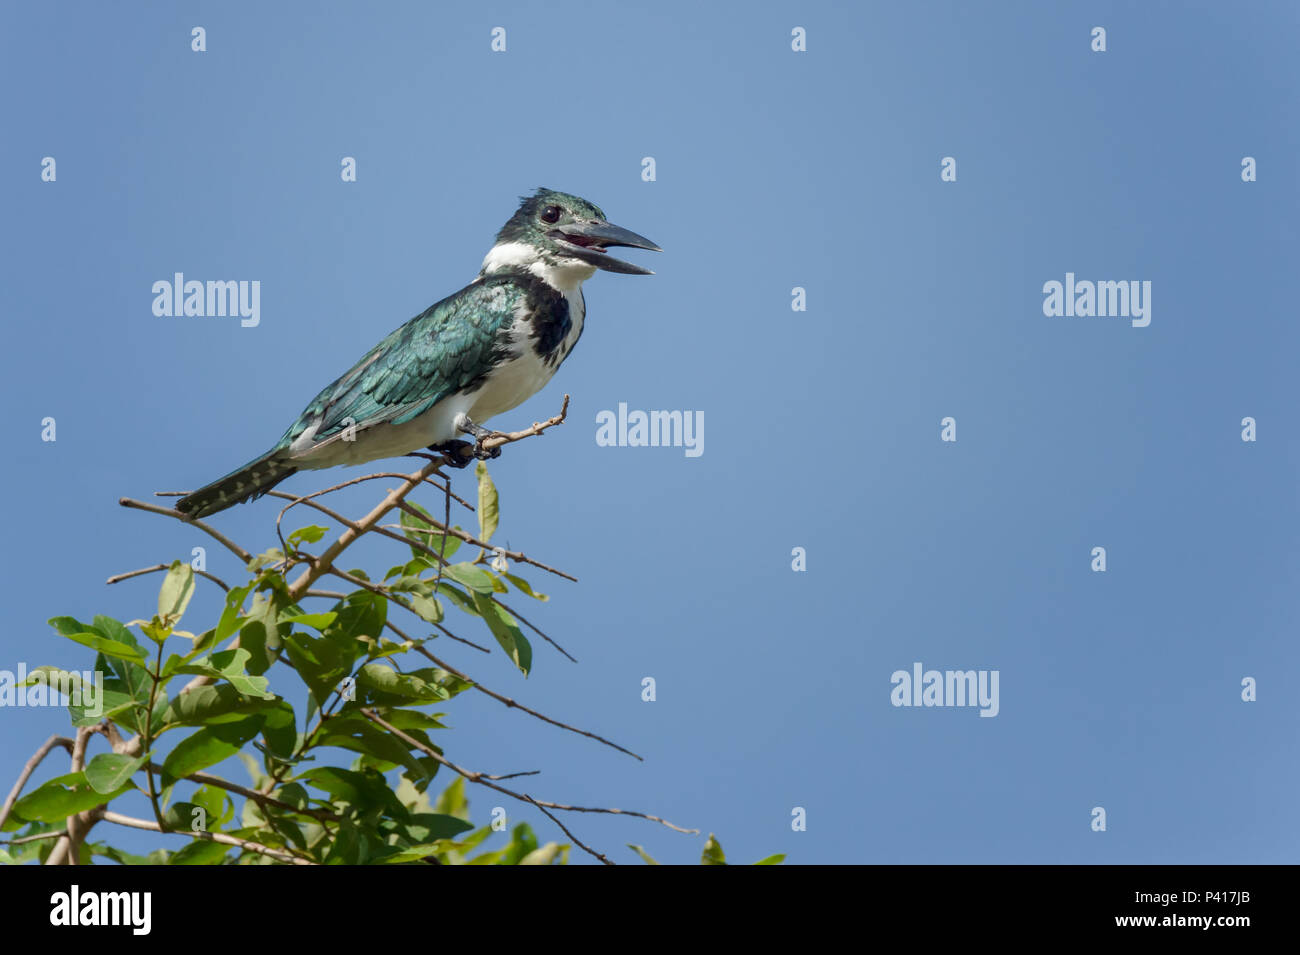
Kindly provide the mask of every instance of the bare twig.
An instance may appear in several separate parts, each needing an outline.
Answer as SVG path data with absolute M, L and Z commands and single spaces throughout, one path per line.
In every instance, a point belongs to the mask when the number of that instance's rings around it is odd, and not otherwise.
M 552 638 L 529 621 L 524 616 L 505 604 L 494 595 L 490 595 L 489 599 L 515 617 L 553 646 L 559 652 L 574 663 L 579 662 L 567 650 Z
M 422 520 L 427 521 L 436 531 L 443 531 L 471 545 L 480 547 L 489 552 L 495 552 L 497 548 L 480 540 L 462 529 L 452 526 L 446 526 L 421 515 Z M 521 552 L 513 551 L 501 548 L 500 552 L 506 557 L 513 561 L 530 565 L 573 582 L 578 582 L 578 578 L 558 569 L 531 558 Z M 376 531 L 393 530 L 404 530 L 403 525 L 381 525 L 375 528 Z M 386 535 L 418 547 L 419 543 L 394 533 Z
M 521 801 L 562 811 L 595 813 L 632 816 L 659 823 L 676 831 L 689 834 L 698 834 L 699 830 L 682 828 L 657 816 L 636 811 L 599 807 L 580 807 L 547 801 L 541 802 L 493 782 L 490 777 L 482 773 L 466 770 L 447 759 L 431 747 L 424 744 L 385 721 L 369 708 L 363 707 L 359 709 L 363 716 L 385 729 L 412 748 L 416 749 L 470 781 L 487 787 Z
M 585 851 L 605 864 L 611 866 L 616 864 L 603 854 L 592 849 L 580 840 L 554 815 L 550 812 L 529 794 L 524 794 L 528 802 L 535 806 L 550 819 L 577 845 Z
M 153 566 L 112 576 L 105 581 L 110 585 L 147 574 L 169 570 L 170 565 L 164 564 L 158 564 Z M 205 570 L 194 569 L 194 572 L 214 582 L 228 593 L 231 588 L 220 579 Z
M 121 506 L 142 510 L 172 518 L 186 524 L 193 525 L 211 536 L 246 563 L 252 560 L 252 555 L 230 539 L 199 519 L 190 518 L 175 509 L 167 508 L 124 497 L 118 501 Z
M 640 761 L 644 761 L 640 755 L 610 740 L 596 734 L 557 720 L 488 688 L 432 653 L 425 646 L 417 646 L 413 649 L 447 672 L 470 685 L 475 689 L 511 708 L 516 708 L 542 721 L 557 727 L 589 738 L 626 754 Z
M 561 411 L 556 415 L 544 422 L 536 422 L 529 428 L 514 432 L 507 433 L 497 432 L 482 442 L 482 447 L 486 450 L 491 450 L 533 436 L 540 435 L 550 428 L 562 424 L 566 418 L 570 399 L 570 395 L 564 394 Z

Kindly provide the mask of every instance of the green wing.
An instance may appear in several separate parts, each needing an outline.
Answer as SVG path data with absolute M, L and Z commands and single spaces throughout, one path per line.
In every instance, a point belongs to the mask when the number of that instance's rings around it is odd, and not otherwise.
M 513 323 L 516 309 L 525 293 L 506 276 L 488 276 L 437 303 L 387 336 L 346 373 L 319 393 L 280 440 L 278 448 L 286 447 L 307 429 L 319 422 L 314 440 L 321 441 L 343 430 L 351 420 L 359 430 L 381 423 L 402 424 L 421 415 L 443 399 L 474 383 L 505 355 L 504 331 Z

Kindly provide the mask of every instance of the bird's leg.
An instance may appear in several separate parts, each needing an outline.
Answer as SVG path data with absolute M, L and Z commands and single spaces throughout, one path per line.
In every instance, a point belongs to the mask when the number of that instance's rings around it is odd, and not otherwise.
M 465 414 L 461 413 L 453 420 L 457 431 L 473 436 L 475 440 L 473 450 L 473 456 L 479 460 L 493 459 L 500 456 L 500 448 L 485 449 L 482 445 L 484 441 L 500 433 L 483 427 L 475 423 Z

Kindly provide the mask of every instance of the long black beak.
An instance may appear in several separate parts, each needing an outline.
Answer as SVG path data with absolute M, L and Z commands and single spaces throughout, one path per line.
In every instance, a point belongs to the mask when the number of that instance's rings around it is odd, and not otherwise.
M 619 246 L 636 248 L 659 252 L 661 248 L 647 238 L 603 220 L 582 220 L 562 224 L 547 234 L 555 240 L 570 254 L 603 270 L 628 274 L 651 275 L 653 271 L 621 260 L 606 254 L 605 247 Z

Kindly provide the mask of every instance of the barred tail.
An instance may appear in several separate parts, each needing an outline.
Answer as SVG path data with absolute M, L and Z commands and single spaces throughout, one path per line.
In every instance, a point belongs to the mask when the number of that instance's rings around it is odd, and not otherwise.
M 298 467 L 281 457 L 283 450 L 271 451 L 232 473 L 180 499 L 174 507 L 189 517 L 202 518 L 260 496 L 297 471 Z

